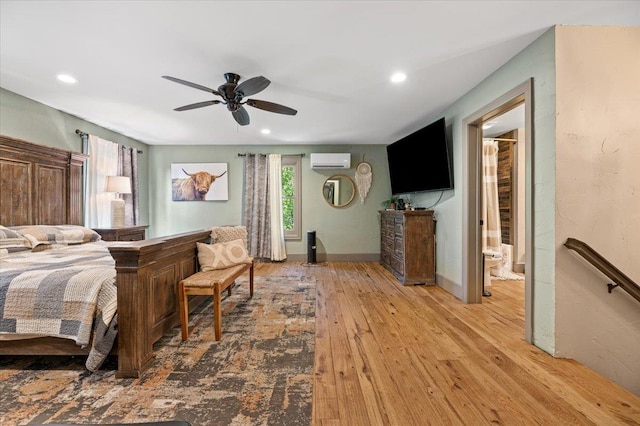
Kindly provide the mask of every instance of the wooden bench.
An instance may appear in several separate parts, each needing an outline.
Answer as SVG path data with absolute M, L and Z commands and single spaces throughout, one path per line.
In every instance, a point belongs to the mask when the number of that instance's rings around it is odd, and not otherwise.
M 254 266 L 252 261 L 251 263 L 232 266 L 228 268 L 204 272 L 200 271 L 180 281 L 178 287 L 182 340 L 187 340 L 189 332 L 188 327 L 188 315 L 189 311 L 188 302 L 189 295 L 213 295 L 213 316 L 215 335 L 215 341 L 220 340 L 222 331 L 221 322 L 222 317 L 221 310 L 221 295 L 222 291 L 227 290 L 229 297 L 233 291 L 231 287 L 235 280 L 249 269 L 249 282 L 250 296 L 253 296 L 253 284 Z

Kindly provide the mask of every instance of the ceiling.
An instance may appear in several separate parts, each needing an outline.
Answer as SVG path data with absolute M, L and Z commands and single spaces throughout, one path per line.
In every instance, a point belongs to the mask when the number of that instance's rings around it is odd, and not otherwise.
M 525 108 L 524 104 L 520 104 L 520 105 L 484 123 L 483 128 L 483 137 L 496 137 L 512 130 L 525 127 Z M 491 126 L 486 129 L 485 126 Z
M 640 1 L 298 1 L 1 1 L 0 6 L 0 87 L 151 145 L 236 144 L 388 144 L 435 120 L 441 112 L 555 24 L 598 25 L 638 25 L 640 21 Z M 243 80 L 262 75 L 272 81 L 268 88 L 250 97 L 290 106 L 299 112 L 294 116 L 276 114 L 246 106 L 252 123 L 240 127 L 223 104 L 176 113 L 175 107 L 218 98 L 212 94 L 160 78 L 165 74 L 214 89 L 218 88 L 227 72 L 238 73 Z M 405 82 L 393 85 L 388 78 L 399 69 L 408 74 Z M 55 75 L 67 72 L 79 81 L 74 85 L 60 83 Z M 260 133 L 265 127 L 272 131 L 267 136 Z

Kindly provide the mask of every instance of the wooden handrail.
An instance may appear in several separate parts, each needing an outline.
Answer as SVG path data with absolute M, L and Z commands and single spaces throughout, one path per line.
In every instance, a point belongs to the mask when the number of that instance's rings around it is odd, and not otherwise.
M 575 251 L 601 272 L 613 281 L 615 284 L 607 283 L 609 293 L 611 293 L 612 289 L 619 286 L 633 297 L 640 303 L 640 286 L 588 245 L 582 241 L 572 238 L 568 238 L 564 245 L 568 248 Z

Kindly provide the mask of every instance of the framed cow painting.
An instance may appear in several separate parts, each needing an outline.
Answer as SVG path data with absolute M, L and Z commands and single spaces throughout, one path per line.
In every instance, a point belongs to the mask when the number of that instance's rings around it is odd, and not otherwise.
M 171 166 L 172 201 L 213 201 L 228 200 L 228 163 L 173 163 Z

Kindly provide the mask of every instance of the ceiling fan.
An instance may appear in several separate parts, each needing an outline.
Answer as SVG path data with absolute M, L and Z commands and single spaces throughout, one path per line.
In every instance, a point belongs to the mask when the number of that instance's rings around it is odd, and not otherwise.
M 244 126 L 250 123 L 249 115 L 243 105 L 247 105 L 270 112 L 289 115 L 297 115 L 297 110 L 276 103 L 255 99 L 249 99 L 243 100 L 245 96 L 250 96 L 260 92 L 266 88 L 272 82 L 263 76 L 254 77 L 246 80 L 238 84 L 240 76 L 234 73 L 224 73 L 226 83 L 222 84 L 216 90 L 194 83 L 173 77 L 169 76 L 162 76 L 162 78 L 194 88 L 208 92 L 221 97 L 223 100 L 212 100 L 195 103 L 179 107 L 174 109 L 176 111 L 184 111 L 216 104 L 224 104 L 231 113 L 238 124 Z

